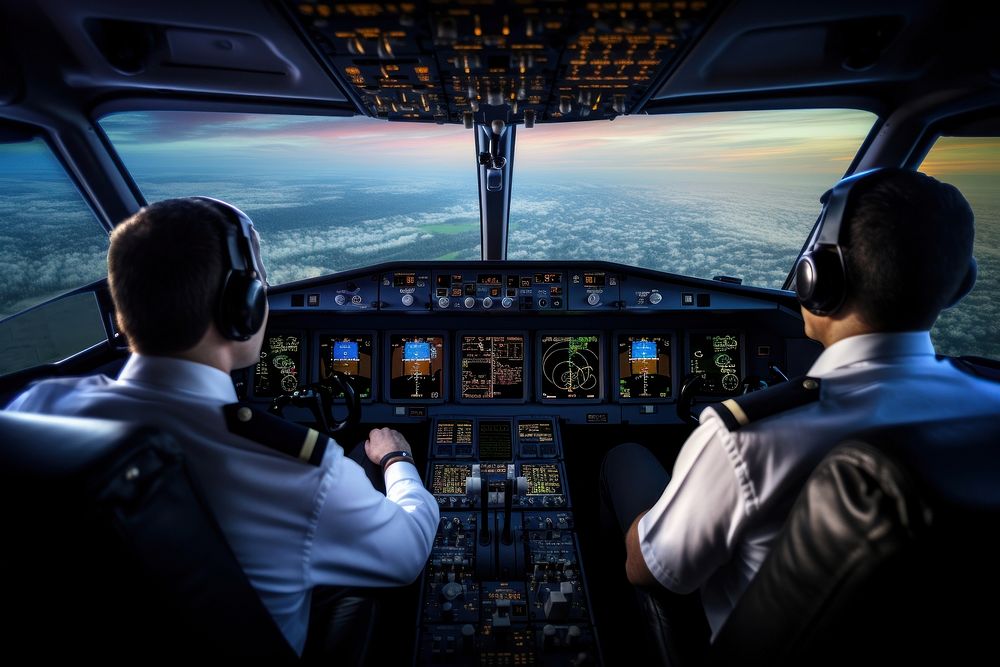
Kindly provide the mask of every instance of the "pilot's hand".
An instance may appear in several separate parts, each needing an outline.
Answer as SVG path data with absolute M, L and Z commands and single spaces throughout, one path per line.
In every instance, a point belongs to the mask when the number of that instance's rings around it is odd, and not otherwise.
M 365 450 L 366 454 L 371 461 L 377 465 L 381 462 L 382 457 L 390 452 L 399 450 L 408 452 L 412 452 L 411 447 L 402 434 L 395 430 L 387 428 L 374 429 L 370 432 L 369 437 L 365 443 Z

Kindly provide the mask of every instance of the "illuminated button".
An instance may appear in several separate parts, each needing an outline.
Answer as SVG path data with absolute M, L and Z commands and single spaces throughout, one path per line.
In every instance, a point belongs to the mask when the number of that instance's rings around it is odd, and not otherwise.
M 344 295 L 342 294 L 337 294 L 335 297 L 335 303 L 338 305 L 343 305 L 346 303 L 346 299 Z
M 414 301 L 412 294 L 404 294 L 401 299 L 403 305 L 408 307 L 413 305 Z
M 491 297 L 488 296 L 483 298 L 482 302 L 482 306 L 487 309 L 491 308 L 492 304 L 493 306 L 493 301 Z
M 470 296 L 464 299 L 464 307 L 472 309 L 475 305 L 475 298 Z
M 450 299 L 446 296 L 442 296 L 437 301 L 439 308 L 443 309 L 447 309 L 450 304 Z
M 543 297 L 538 299 L 538 306 L 543 308 L 548 306 L 548 301 L 547 299 Z
M 597 306 L 600 302 L 600 295 L 595 292 L 590 292 L 587 297 L 587 303 L 592 306 Z
M 662 300 L 662 295 L 658 292 L 652 292 L 649 297 L 649 302 L 654 305 L 660 303 Z
M 506 309 L 510 308 L 511 307 L 513 303 L 513 299 L 512 298 L 508 296 L 509 297 L 504 297 L 501 302 L 502 307 Z
M 362 297 L 359 295 L 354 295 L 351 300 L 353 304 L 358 305 L 362 304 Z

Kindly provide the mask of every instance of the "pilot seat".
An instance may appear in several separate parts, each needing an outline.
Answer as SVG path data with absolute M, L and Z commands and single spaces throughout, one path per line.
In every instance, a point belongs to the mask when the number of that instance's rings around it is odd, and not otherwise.
M 4 648 L 8 655 L 31 656 L 32 660 L 79 661 L 83 656 L 138 663 L 198 657 L 249 658 L 275 664 L 295 662 L 297 658 L 240 567 L 186 467 L 179 445 L 171 435 L 148 427 L 102 420 L 0 412 L 0 493 L 5 542 L 2 552 Z
M 803 488 L 775 545 L 705 655 L 680 655 L 665 649 L 672 640 L 661 626 L 658 638 L 664 664 L 763 665 L 948 664 L 972 664 L 993 653 L 1000 583 L 993 544 L 1000 531 L 1000 419 L 992 416 L 878 428 L 844 440 L 821 461 Z M 651 615 L 670 614 L 654 596 L 648 596 Z

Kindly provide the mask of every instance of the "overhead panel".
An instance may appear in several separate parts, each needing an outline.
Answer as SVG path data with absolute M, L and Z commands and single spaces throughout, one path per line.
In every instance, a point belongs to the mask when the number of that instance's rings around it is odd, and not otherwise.
M 541 122 L 609 118 L 636 111 L 653 83 L 703 28 L 712 9 L 720 3 L 707 0 L 664 2 L 611 2 L 585 3 L 564 1 L 499 3 L 475 0 L 458 3 L 432 1 L 407 3 L 328 3 L 312 1 L 288 2 L 292 13 L 337 78 L 353 92 L 360 107 L 371 116 L 396 120 L 454 123 L 506 116 L 507 122 Z

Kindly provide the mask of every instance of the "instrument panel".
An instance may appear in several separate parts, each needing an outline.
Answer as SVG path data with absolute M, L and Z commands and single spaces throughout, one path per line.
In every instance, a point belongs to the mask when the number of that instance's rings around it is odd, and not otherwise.
M 686 379 L 700 375 L 699 403 L 712 402 L 762 385 L 776 367 L 789 376 L 804 374 L 821 349 L 804 337 L 797 303 L 790 293 L 689 278 L 607 263 L 539 262 L 443 262 L 430 266 L 394 263 L 278 287 L 269 294 L 271 314 L 259 364 L 242 378 L 242 396 L 252 401 L 269 402 L 276 396 L 327 379 L 334 371 L 350 376 L 367 406 L 366 419 L 391 423 L 444 415 L 521 416 L 531 404 L 570 423 L 668 423 L 675 420 L 674 404 Z

